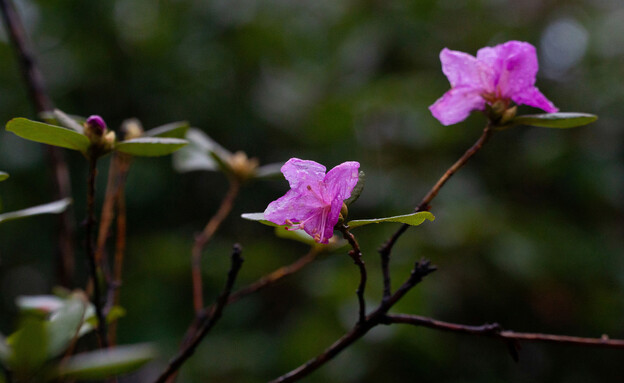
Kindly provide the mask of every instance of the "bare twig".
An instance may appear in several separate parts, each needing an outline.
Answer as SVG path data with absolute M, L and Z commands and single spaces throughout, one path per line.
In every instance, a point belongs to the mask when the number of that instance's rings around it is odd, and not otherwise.
M 465 334 L 490 337 L 508 342 L 538 342 L 553 343 L 595 347 L 624 349 L 624 340 L 616 339 L 611 339 L 605 335 L 599 338 L 589 338 L 572 336 L 532 333 L 524 333 L 504 330 L 497 324 L 487 324 L 479 326 L 472 326 L 441 321 L 434 319 L 417 315 L 395 314 L 387 314 L 386 319 L 388 324 L 399 323 L 431 328 L 437 330 Z
M 203 249 L 232 209 L 233 203 L 240 189 L 240 181 L 234 177 L 230 177 L 230 186 L 217 212 L 209 221 L 201 233 L 196 236 L 194 245 L 192 249 L 192 271 L 193 293 L 193 301 L 196 314 L 200 313 L 204 307 L 201 268 L 201 258 Z
M 377 309 L 367 316 L 363 322 L 358 324 L 350 331 L 316 357 L 310 360 L 299 367 L 280 377 L 269 383 L 279 383 L 294 382 L 299 380 L 322 366 L 363 336 L 372 328 L 383 323 L 389 309 L 399 300 L 412 288 L 416 285 L 427 275 L 436 270 L 428 261 L 424 260 L 415 265 L 408 280 L 393 294 L 379 305 Z
M 95 223 L 95 182 L 97 171 L 97 157 L 91 153 L 88 157 L 89 169 L 87 184 L 87 211 L 85 235 L 87 259 L 90 276 L 93 284 L 93 301 L 98 321 L 97 332 L 101 348 L 108 348 L 108 340 L 106 332 L 106 323 L 102 305 L 102 299 L 98 274 L 98 264 L 96 264 L 93 240 L 93 231 Z
M 358 323 L 361 324 L 366 320 L 366 304 L 364 295 L 367 279 L 367 273 L 365 265 L 359 245 L 357 241 L 347 226 L 343 224 L 338 224 L 337 228 L 342 233 L 344 238 L 348 241 L 352 248 L 349 252 L 349 256 L 353 259 L 354 263 L 358 266 L 360 273 L 360 282 L 356 291 L 358 299 L 359 309 Z
M 450 167 L 429 191 L 416 208 L 414 212 L 423 211 L 428 211 L 430 208 L 430 204 L 447 181 L 477 153 L 490 138 L 494 132 L 491 127 L 491 123 L 488 123 L 479 139 Z M 391 282 L 389 270 L 389 260 L 392 249 L 398 239 L 411 225 L 403 224 L 378 251 L 381 257 L 382 271 L 384 283 L 383 298 L 387 299 L 391 291 Z
M 165 383 L 169 377 L 176 373 L 186 360 L 192 356 L 196 349 L 203 339 L 214 326 L 220 318 L 224 309 L 228 302 L 229 297 L 235 281 L 243 262 L 241 255 L 242 251 L 240 245 L 235 244 L 233 250 L 231 257 L 231 266 L 228 275 L 225 287 L 223 291 L 215 303 L 214 308 L 209 318 L 199 329 L 199 331 L 190 344 L 180 351 L 177 356 L 172 359 L 163 373 L 157 379 L 155 383 Z
M 53 104 L 45 89 L 43 77 L 36 64 L 33 52 L 28 48 L 26 33 L 18 13 L 10 0 L 0 0 L 0 6 L 4 23 L 19 61 L 20 68 L 32 103 L 37 113 L 53 110 Z M 73 218 L 73 209 L 69 208 L 59 215 L 59 236 L 57 266 L 60 284 L 71 288 L 74 268 L 74 234 L 75 228 Z M 48 162 L 53 174 L 55 193 L 58 199 L 71 197 L 71 186 L 69 172 L 61 150 L 53 146 L 47 146 Z

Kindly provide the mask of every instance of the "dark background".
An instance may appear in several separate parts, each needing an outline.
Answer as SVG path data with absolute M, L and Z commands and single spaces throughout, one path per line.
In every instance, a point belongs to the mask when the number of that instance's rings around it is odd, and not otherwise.
M 485 119 L 478 113 L 456 126 L 442 127 L 426 109 L 449 88 L 437 55 L 443 47 L 474 53 L 481 47 L 516 39 L 535 44 L 541 65 L 537 85 L 561 110 L 594 113 L 601 119 L 590 126 L 569 130 L 518 127 L 499 134 L 444 188 L 434 203 L 435 222 L 410 230 L 394 249 L 392 268 L 395 287 L 407 276 L 414 261 L 425 256 L 440 268 L 392 310 L 468 324 L 497 322 L 512 330 L 591 336 L 624 337 L 624 107 L 624 7 L 620 0 L 504 1 L 210 0 L 47 1 L 17 2 L 52 96 L 59 109 L 78 115 L 101 114 L 114 129 L 127 117 L 139 117 L 147 128 L 185 119 L 231 150 L 242 150 L 266 164 L 296 157 L 315 160 L 331 167 L 346 160 L 358 160 L 369 179 L 363 195 L 350 209 L 351 219 L 409 213 L 435 181 L 480 135 Z M 192 317 L 190 255 L 193 237 L 216 210 L 228 184 L 223 174 L 204 172 L 175 174 L 170 158 L 136 159 L 127 184 L 128 246 L 122 304 L 129 310 L 119 327 L 121 343 L 156 342 L 162 356 L 134 379 L 156 375 L 174 351 Z M 182 382 L 261 382 L 277 377 L 317 354 L 354 325 L 358 271 L 342 249 L 317 261 L 295 276 L 228 308 L 222 320 L 183 369 Z M 593 382 L 622 381 L 622 351 L 539 344 L 523 344 L 519 364 L 512 361 L 503 344 L 495 341 L 399 325 L 377 328 L 305 382 Z M 257 181 L 245 187 L 232 213 L 204 254 L 205 297 L 213 301 L 224 282 L 232 243 L 242 243 L 246 260 L 237 284 L 241 286 L 307 252 L 306 246 L 273 237 L 271 229 L 239 218 L 240 213 L 259 211 L 287 190 L 286 181 Z M 15 295 L 49 293 L 54 284 L 55 217 L 46 216 L 3 224 L 0 231 L 0 331 L 7 335 L 15 325 Z M 0 136 L 0 169 L 12 174 L 0 187 L 4 212 L 52 201 L 53 194 L 42 146 L 3 132 Z M 4 32 L 0 37 L 0 120 L 34 116 Z M 387 224 L 357 230 L 371 277 L 367 292 L 370 307 L 379 302 L 381 286 L 377 248 L 398 226 Z M 65 152 L 71 168 L 76 222 L 84 220 L 86 165 L 80 153 Z M 86 278 L 81 243 L 78 239 L 76 286 L 84 286 Z M 101 162 L 98 190 L 103 191 L 108 160 Z M 536 111 L 522 106 L 521 114 Z

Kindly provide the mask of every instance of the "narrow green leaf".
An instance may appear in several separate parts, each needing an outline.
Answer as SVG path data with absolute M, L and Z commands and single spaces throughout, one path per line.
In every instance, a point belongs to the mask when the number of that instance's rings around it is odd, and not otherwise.
M 366 176 L 364 172 L 363 171 L 359 171 L 359 176 L 358 181 L 351 193 L 351 196 L 343 202 L 348 206 L 349 206 L 357 200 L 361 194 L 364 188 L 366 180 Z
M 186 140 L 175 138 L 145 137 L 138 138 L 120 142 L 115 145 L 115 150 L 124 153 L 136 156 L 161 156 L 170 154 L 188 144 Z
M 281 169 L 284 163 L 272 163 L 270 164 L 264 165 L 257 168 L 254 177 L 260 179 L 277 177 L 282 175 Z
M 0 224 L 11 220 L 24 218 L 37 215 L 48 214 L 57 214 L 63 212 L 72 202 L 71 198 L 65 198 L 57 201 L 17 211 L 0 214 Z
M 582 126 L 596 121 L 598 117 L 596 115 L 584 113 L 544 113 L 546 114 L 523 115 L 515 117 L 510 123 L 514 125 L 524 125 L 540 127 L 555 128 L 570 128 Z
M 151 360 L 156 356 L 155 350 L 151 345 L 143 344 L 142 345 L 120 346 L 106 350 L 98 350 L 75 355 L 64 364 L 60 366 L 57 375 L 60 377 L 77 379 L 82 380 L 96 380 L 105 379 L 134 371 L 138 369 Z
M 9 174 L 5 172 L 1 171 L 0 172 L 0 182 L 5 180 L 9 178 Z
M 280 225 L 278 225 L 272 222 L 265 219 L 264 214 L 264 213 L 260 212 L 262 213 L 247 213 L 241 214 L 242 218 L 247 220 L 256 221 L 265 225 L 275 227 L 280 227 Z
M 78 336 L 78 331 L 82 325 L 87 307 L 84 296 L 75 295 L 64 301 L 63 306 L 52 314 L 47 325 L 48 329 L 49 342 L 48 347 L 48 357 L 53 358 L 63 353 L 73 339 Z
M 287 230 L 287 226 L 276 226 L 274 230 L 276 236 L 280 238 L 293 240 L 304 243 L 308 245 L 313 246 L 317 244 L 312 237 L 302 230 Z
M 53 116 L 56 121 L 62 126 L 73 130 L 81 134 L 84 134 L 84 127 L 78 121 L 84 122 L 86 120 L 82 117 L 76 116 L 71 116 L 56 108 L 53 112 Z
M 415 213 L 409 214 L 390 217 L 360 220 L 355 220 L 351 221 L 347 224 L 350 228 L 354 228 L 366 225 L 375 223 L 388 222 L 392 222 L 403 223 L 415 226 L 422 224 L 426 220 L 433 221 L 435 218 L 433 214 L 429 212 L 417 212 Z
M 32 375 L 37 369 L 43 365 L 47 358 L 47 346 L 48 338 L 44 320 L 30 316 L 26 316 L 22 321 L 17 331 L 10 336 L 8 340 L 10 346 L 13 351 L 8 364 L 15 372 L 18 378 Z
M 9 359 L 11 352 L 11 351 L 6 341 L 5 337 L 1 334 L 0 335 L 0 363 L 4 365 L 6 365 L 6 364 Z
M 173 122 L 145 131 L 143 135 L 144 137 L 148 137 L 175 138 L 184 139 L 187 132 L 189 128 L 189 123 L 186 121 L 181 121 L 177 122 Z
M 86 153 L 90 145 L 89 139 L 84 135 L 72 130 L 39 122 L 32 121 L 25 118 L 15 118 L 7 122 L 6 129 L 23 138 L 33 141 L 74 150 Z
M 200 170 L 213 171 L 219 170 L 219 165 L 211 155 L 210 152 L 218 152 L 220 158 L 229 158 L 232 154 L 221 146 L 202 131 L 196 128 L 191 128 L 187 131 L 186 138 L 190 144 L 174 154 L 173 159 L 173 165 L 175 170 L 181 173 Z

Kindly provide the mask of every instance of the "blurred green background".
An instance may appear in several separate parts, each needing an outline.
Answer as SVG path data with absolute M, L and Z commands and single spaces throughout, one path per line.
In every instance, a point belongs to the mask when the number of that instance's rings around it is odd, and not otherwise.
M 54 103 L 66 112 L 83 115 L 100 114 L 115 129 L 127 117 L 141 118 L 146 128 L 185 119 L 231 150 L 243 150 L 265 164 L 300 157 L 332 166 L 347 160 L 358 160 L 369 179 L 363 195 L 350 209 L 351 219 L 409 213 L 435 181 L 479 136 L 485 120 L 478 113 L 456 126 L 442 127 L 426 109 L 449 88 L 437 57 L 443 47 L 474 53 L 481 47 L 514 39 L 532 42 L 538 49 L 540 68 L 537 86 L 562 110 L 599 114 L 599 122 L 569 131 L 519 127 L 495 135 L 482 152 L 451 180 L 433 203 L 434 222 L 409 231 L 396 246 L 391 264 L 395 287 L 400 284 L 417 258 L 428 257 L 439 268 L 392 310 L 467 324 L 499 322 L 506 328 L 521 331 L 624 338 L 624 4 L 620 0 L 510 1 L 309 0 L 45 1 L 17 1 Z M 217 208 L 228 186 L 223 174 L 203 172 L 175 174 L 170 158 L 136 159 L 129 177 L 127 191 L 129 235 L 122 303 L 129 311 L 119 326 L 121 343 L 154 341 L 161 350 L 161 358 L 127 381 L 147 381 L 158 373 L 175 350 L 192 317 L 190 255 L 193 238 Z M 320 259 L 294 277 L 227 308 L 224 317 L 182 371 L 181 382 L 263 382 L 279 376 L 319 353 L 354 325 L 358 272 L 343 249 Z M 524 343 L 519 364 L 512 361 L 504 345 L 496 341 L 398 325 L 376 329 L 321 370 L 306 378 L 305 382 L 619 382 L 624 374 L 621 351 Z M 206 301 L 213 301 L 224 282 L 232 243 L 242 243 L 246 260 L 237 283 L 239 287 L 307 252 L 306 246 L 273 237 L 271 229 L 239 218 L 240 213 L 261 211 L 288 188 L 284 180 L 247 184 L 217 237 L 206 248 L 203 265 Z M 0 233 L 0 331 L 6 335 L 15 326 L 16 295 L 49 293 L 54 284 L 55 217 L 47 216 L 4 224 Z M 12 174 L 0 187 L 3 210 L 10 212 L 54 199 L 42 145 L 0 132 L 0 169 Z M 0 121 L 19 116 L 34 117 L 10 46 L 2 29 L 0 42 Z M 357 230 L 371 278 L 367 294 L 370 308 L 380 300 L 381 286 L 377 248 L 398 226 L 387 224 Z M 86 167 L 81 154 L 65 152 L 72 171 L 76 222 L 84 220 Z M 86 276 L 79 230 L 76 287 L 84 286 Z M 103 191 L 108 161 L 101 162 L 99 192 Z

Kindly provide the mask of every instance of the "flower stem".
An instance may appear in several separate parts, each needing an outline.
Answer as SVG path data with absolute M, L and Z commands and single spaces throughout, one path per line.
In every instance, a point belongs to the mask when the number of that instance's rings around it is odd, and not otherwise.
M 358 323 L 359 325 L 363 324 L 366 318 L 366 304 L 364 295 L 367 279 L 367 273 L 364 261 L 363 260 L 361 251 L 358 242 L 345 224 L 339 224 L 337 228 L 342 232 L 344 238 L 348 241 L 352 248 L 349 252 L 349 256 L 353 259 L 354 263 L 358 266 L 360 273 L 360 282 L 356 291 L 359 305 L 359 312 Z
M 89 154 L 88 158 L 89 166 L 89 170 L 87 184 L 87 207 L 86 230 L 85 238 L 86 242 L 86 252 L 89 272 L 93 285 L 93 301 L 98 321 L 97 332 L 101 348 L 108 348 L 108 342 L 105 319 L 102 308 L 102 300 L 98 275 L 98 265 L 95 259 L 95 254 L 93 240 L 93 231 L 95 224 L 95 183 L 97 171 L 97 157 L 93 154 Z
M 200 313 L 204 307 L 201 268 L 201 258 L 203 249 L 212 237 L 223 221 L 229 214 L 233 206 L 234 201 L 240 190 L 240 181 L 234 178 L 230 178 L 230 184 L 229 189 L 221 203 L 217 212 L 209 221 L 201 233 L 196 236 L 194 245 L 192 249 L 192 271 L 193 299 L 194 307 L 196 314 Z

